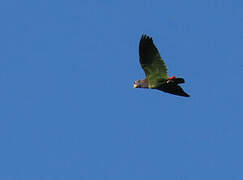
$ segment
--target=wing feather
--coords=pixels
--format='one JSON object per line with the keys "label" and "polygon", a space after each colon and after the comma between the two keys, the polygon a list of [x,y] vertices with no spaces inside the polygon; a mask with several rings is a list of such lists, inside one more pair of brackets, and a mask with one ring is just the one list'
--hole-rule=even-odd
{"label": "wing feather", "polygon": [[139,46],[139,49],[140,63],[146,75],[146,78],[150,81],[152,81],[154,79],[168,79],[169,77],[167,68],[159,53],[159,52],[153,42],[152,38],[148,36],[144,35],[142,35]]}
{"label": "wing feather", "polygon": [[190,95],[186,93],[183,89],[183,88],[178,85],[172,84],[167,84],[169,85],[159,87],[158,90],[159,90],[172,94],[186,97],[190,97]]}

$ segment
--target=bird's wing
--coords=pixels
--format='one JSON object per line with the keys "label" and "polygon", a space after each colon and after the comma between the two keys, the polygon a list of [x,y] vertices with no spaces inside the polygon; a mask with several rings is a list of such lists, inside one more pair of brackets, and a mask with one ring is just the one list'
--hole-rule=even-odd
{"label": "bird's wing", "polygon": [[164,86],[160,88],[157,89],[160,90],[161,90],[168,93],[172,94],[186,97],[190,97],[190,95],[186,93],[183,89],[183,88],[178,85],[169,84],[166,86]]}
{"label": "bird's wing", "polygon": [[139,49],[140,63],[146,75],[146,77],[149,81],[153,79],[168,79],[169,77],[167,68],[164,62],[160,56],[159,52],[155,46],[151,37],[144,35],[142,35],[139,46]]}

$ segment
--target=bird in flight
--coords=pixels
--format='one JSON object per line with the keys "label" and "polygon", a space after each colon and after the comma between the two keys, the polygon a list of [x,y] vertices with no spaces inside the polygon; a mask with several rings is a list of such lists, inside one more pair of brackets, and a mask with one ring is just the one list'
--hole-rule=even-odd
{"label": "bird in flight", "polygon": [[139,46],[139,58],[141,66],[143,69],[145,73],[146,77],[144,80],[136,80],[134,83],[134,88],[144,88],[155,89],[168,93],[180,96],[189,97],[191,97],[177,84],[185,83],[185,80],[182,78],[178,78],[174,76],[170,77],[169,77],[167,68],[164,62],[160,56],[159,52],[153,42],[152,38],[146,35],[142,35]]}

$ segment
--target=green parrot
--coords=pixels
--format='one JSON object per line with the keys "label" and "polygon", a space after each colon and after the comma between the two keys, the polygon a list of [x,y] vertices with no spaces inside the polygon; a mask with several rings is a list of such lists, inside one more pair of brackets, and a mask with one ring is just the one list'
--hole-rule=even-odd
{"label": "green parrot", "polygon": [[185,82],[183,78],[176,78],[175,76],[169,77],[167,68],[164,62],[160,56],[159,52],[155,46],[153,42],[152,38],[146,35],[142,35],[139,46],[139,56],[141,66],[143,69],[145,73],[146,77],[144,80],[136,80],[134,83],[134,88],[144,88],[155,89],[168,93],[172,94],[186,97],[190,97],[178,84],[182,83],[186,83]]}

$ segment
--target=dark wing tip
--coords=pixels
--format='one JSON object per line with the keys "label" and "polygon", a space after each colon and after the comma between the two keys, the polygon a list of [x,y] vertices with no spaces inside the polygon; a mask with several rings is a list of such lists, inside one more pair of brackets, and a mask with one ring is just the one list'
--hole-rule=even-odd
{"label": "dark wing tip", "polygon": [[142,61],[140,61],[143,65],[143,63],[147,64],[149,62],[145,62],[151,60],[152,57],[158,53],[158,51],[153,42],[152,37],[148,36],[144,34],[141,37],[141,39],[139,45],[139,50],[140,60]]}
{"label": "dark wing tip", "polygon": [[190,95],[186,93],[182,96],[186,97],[190,97]]}
{"label": "dark wing tip", "polygon": [[142,34],[140,42],[142,40],[152,40],[152,37],[149,36],[145,34]]}
{"label": "dark wing tip", "polygon": [[177,95],[186,97],[190,97],[190,95],[186,93],[183,89],[183,88],[178,85],[176,85],[174,89],[174,93]]}
{"label": "dark wing tip", "polygon": [[158,88],[158,90],[159,90],[172,94],[180,96],[189,97],[190,97],[190,95],[186,93],[183,89],[183,88],[178,85],[175,85],[171,84],[173,85],[169,85]]}
{"label": "dark wing tip", "polygon": [[176,96],[177,95],[186,97],[190,97],[189,93],[188,95],[181,87],[181,91],[177,92]]}

